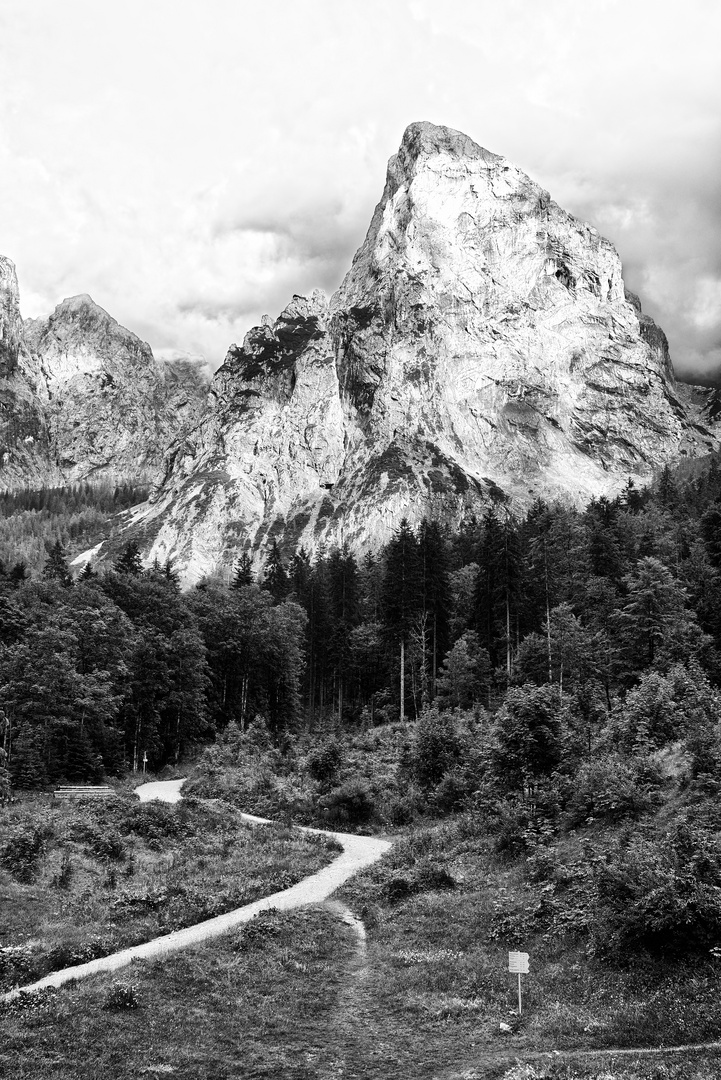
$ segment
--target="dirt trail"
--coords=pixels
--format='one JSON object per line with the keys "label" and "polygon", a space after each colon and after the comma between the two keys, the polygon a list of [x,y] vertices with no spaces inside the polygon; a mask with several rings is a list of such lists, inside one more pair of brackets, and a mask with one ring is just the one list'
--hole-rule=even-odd
{"label": "dirt trail", "polygon": [[[318,833],[335,838],[343,848],[342,853],[329,865],[291,887],[214,918],[110,955],[52,973],[36,982],[13,990],[1,999],[10,1000],[21,993],[57,986],[102,972],[111,972],[127,966],[135,960],[155,959],[222,935],[251,919],[260,912],[269,908],[286,910],[323,902],[351,876],[376,861],[391,848],[391,842],[379,838],[332,832],[304,827],[303,831]],[[154,799],[176,803],[182,796],[180,790],[183,780],[150,782],[135,790],[142,802]],[[270,824],[270,820],[243,813],[242,818],[250,823]]]}

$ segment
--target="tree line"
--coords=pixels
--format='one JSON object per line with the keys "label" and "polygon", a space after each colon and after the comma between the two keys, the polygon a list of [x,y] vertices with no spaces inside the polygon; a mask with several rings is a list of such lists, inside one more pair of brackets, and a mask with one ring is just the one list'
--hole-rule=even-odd
{"label": "tree line", "polygon": [[109,572],[96,575],[90,566],[74,584],[61,537],[48,549],[43,570],[30,577],[21,562],[0,567],[0,738],[12,782],[21,786],[42,785],[60,778],[93,778],[137,766],[146,752],[153,769],[180,758],[189,746],[211,739],[232,721],[242,729],[252,721],[262,722],[277,742],[287,732],[333,718],[347,726],[419,718],[431,710],[511,708],[536,693],[539,715],[554,708],[553,693],[573,710],[588,738],[650,674],[665,678],[674,665],[698,672],[714,687],[721,681],[721,473],[715,458],[691,477],[665,470],[654,484],[640,490],[630,481],[619,497],[593,499],[584,510],[536,501],[522,517],[498,499],[454,529],[432,519],[413,529],[404,521],[384,549],[358,559],[346,546],[310,555],[301,548],[288,558],[275,541],[257,578],[247,555],[240,559],[230,586],[211,579],[182,594],[171,564],[143,569],[137,544],[130,542]]}

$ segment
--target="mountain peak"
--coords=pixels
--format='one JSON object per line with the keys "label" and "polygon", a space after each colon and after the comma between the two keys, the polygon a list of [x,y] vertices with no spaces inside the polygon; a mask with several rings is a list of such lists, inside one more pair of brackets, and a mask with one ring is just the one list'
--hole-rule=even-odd
{"label": "mountain peak", "polygon": [[429,157],[440,154],[467,160],[479,160],[489,163],[503,160],[500,156],[493,153],[481,146],[464,133],[452,128],[425,121],[411,123],[405,130],[397,156],[410,161],[416,161],[421,157]]}
{"label": "mountain peak", "polygon": [[614,494],[631,477],[643,480],[668,461],[709,452],[719,438],[702,424],[676,388],[664,335],[624,293],[621,262],[612,244],[559,206],[519,168],[454,129],[423,122],[410,124],[388,168],[386,184],[364,241],[325,315],[322,303],[296,297],[279,318],[251,331],[216,375],[201,424],[174,452],[168,474],[150,510],[157,536],[148,557],[173,558],[189,580],[231,565],[240,551],[255,552],[260,562],[270,537],[281,539],[287,551],[346,542],[359,553],[384,543],[405,517],[415,524],[431,515],[454,523],[500,497],[522,508],[538,497],[585,502],[591,495]]}

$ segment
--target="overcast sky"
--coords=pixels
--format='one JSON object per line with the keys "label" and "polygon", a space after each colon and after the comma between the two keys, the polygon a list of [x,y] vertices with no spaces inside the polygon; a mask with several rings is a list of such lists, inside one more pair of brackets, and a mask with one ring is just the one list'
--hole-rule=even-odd
{"label": "overcast sky", "polygon": [[64,297],[85,291],[162,355],[191,354],[217,368],[229,346],[266,313],[275,316],[295,292],[336,289],[362,240],[383,187],[386,163],[410,121],[427,120],[454,127],[521,166],[565,208],[591,222],[615,243],[623,259],[627,283],[668,334],[677,371],[721,369],[721,2],[713,0],[343,0],[0,0],[0,251],[18,265],[23,315],[45,315]]}

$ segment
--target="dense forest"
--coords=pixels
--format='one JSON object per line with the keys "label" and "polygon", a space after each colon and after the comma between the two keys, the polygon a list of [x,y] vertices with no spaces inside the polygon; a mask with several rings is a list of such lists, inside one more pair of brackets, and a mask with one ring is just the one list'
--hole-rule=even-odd
{"label": "dense forest", "polygon": [[[209,741],[232,721],[242,730],[251,722],[266,727],[274,741],[334,718],[344,725],[374,725],[452,710],[502,711],[513,769],[533,771],[536,754],[559,755],[560,725],[580,734],[589,748],[610,721],[623,731],[619,744],[658,743],[680,724],[690,697],[713,693],[721,680],[721,470],[714,459],[699,475],[686,479],[665,470],[656,483],[640,491],[630,482],[618,499],[593,499],[584,511],[537,501],[524,517],[516,517],[501,500],[452,531],[435,521],[424,522],[415,533],[404,521],[384,550],[358,561],[348,549],[333,549],[312,559],[302,549],[286,561],[274,543],[258,582],[244,556],[230,586],[208,579],[182,594],[171,565],[143,569],[136,544],[129,543],[110,571],[97,576],[90,567],[74,582],[65,556],[69,530],[61,528],[52,546],[46,536],[44,567],[31,576],[21,558],[0,563],[0,735],[10,779],[18,787],[40,786],[58,779],[95,779],[136,767],[146,753],[152,769],[177,760],[190,746]],[[46,522],[83,513],[93,497],[76,489],[64,505],[60,493],[3,497],[4,514],[47,514]],[[117,491],[104,497],[107,511],[131,496]]]}
{"label": "dense forest", "polygon": [[112,521],[114,516],[147,498],[149,489],[145,486],[125,484],[113,485],[108,483],[94,484],[85,482],[62,488],[47,488],[0,492],[0,559],[4,563],[22,563],[30,574],[36,575],[42,572],[49,547],[58,541],[67,549],[75,553],[92,547],[100,541],[119,532],[119,524]]}

